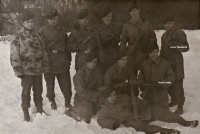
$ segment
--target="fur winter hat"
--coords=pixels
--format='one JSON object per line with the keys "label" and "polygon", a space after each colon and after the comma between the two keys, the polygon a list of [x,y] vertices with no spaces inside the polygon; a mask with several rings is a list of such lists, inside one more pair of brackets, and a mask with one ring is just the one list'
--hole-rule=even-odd
{"label": "fur winter hat", "polygon": [[31,12],[27,10],[26,9],[22,15],[21,20],[23,22],[31,19],[34,18],[34,14]]}
{"label": "fur winter hat", "polygon": [[53,9],[49,11],[46,16],[47,19],[51,19],[56,16],[58,16],[58,14],[57,9]]}
{"label": "fur winter hat", "polygon": [[111,11],[109,7],[108,7],[104,8],[104,9],[101,14],[101,18],[102,18],[109,14],[110,12],[111,14]]}
{"label": "fur winter hat", "polygon": [[83,19],[89,15],[87,14],[89,14],[87,9],[85,9],[81,10],[78,14],[78,19]]}
{"label": "fur winter hat", "polygon": [[128,10],[128,12],[132,11],[134,9],[139,9],[139,7],[137,3],[137,1],[134,1],[130,6]]}

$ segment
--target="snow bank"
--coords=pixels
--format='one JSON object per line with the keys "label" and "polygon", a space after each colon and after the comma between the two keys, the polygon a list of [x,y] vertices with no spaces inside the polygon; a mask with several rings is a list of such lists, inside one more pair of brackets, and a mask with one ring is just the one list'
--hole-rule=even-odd
{"label": "snow bank", "polygon": [[[103,134],[101,133],[108,134],[145,134],[142,132],[137,132],[132,128],[126,128],[122,125],[118,130],[114,131],[103,129],[97,124],[95,115],[90,124],[86,124],[83,122],[77,122],[71,118],[63,114],[64,110],[64,99],[58,86],[56,82],[56,101],[58,105],[58,110],[56,111],[50,109],[50,105],[46,97],[45,82],[43,81],[44,85],[43,100],[44,110],[51,115],[50,116],[42,115],[35,113],[36,109],[34,105],[33,101],[31,101],[31,107],[29,110],[31,114],[31,122],[23,122],[23,114],[21,108],[21,90],[20,79],[14,76],[14,74],[10,64],[9,53],[9,43],[0,42],[0,81],[0,112],[0,134],[64,134]],[[188,120],[196,119],[200,120],[200,93],[199,89],[200,85],[199,79],[200,71],[200,65],[199,61],[200,53],[200,37],[199,39],[200,32],[199,30],[193,31],[185,30],[187,35],[190,46],[190,52],[184,53],[185,67],[185,77],[184,84],[186,100],[184,107],[185,113],[181,116]],[[181,134],[200,134],[200,127],[194,128],[189,128],[183,127],[177,124],[171,124],[157,121],[152,123],[165,127],[177,129],[181,131]],[[74,76],[75,73],[74,68],[74,53],[73,55],[73,61],[71,65],[71,76]],[[160,38],[164,31],[156,31],[159,46],[160,44]],[[173,111],[177,108],[174,107],[170,109]],[[72,87],[73,97],[75,93]],[[73,103],[73,98],[72,99],[72,105]]]}

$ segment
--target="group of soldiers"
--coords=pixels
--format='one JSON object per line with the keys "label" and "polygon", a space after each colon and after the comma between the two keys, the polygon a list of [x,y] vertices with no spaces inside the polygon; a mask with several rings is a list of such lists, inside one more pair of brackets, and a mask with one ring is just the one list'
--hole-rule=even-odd
{"label": "group of soldiers", "polygon": [[[185,100],[183,87],[184,71],[183,57],[182,52],[187,52],[189,48],[185,33],[175,26],[174,17],[169,15],[163,22],[166,32],[162,35],[161,42],[161,51],[159,51],[155,32],[150,23],[140,16],[140,9],[137,3],[133,2],[129,8],[130,20],[124,24],[112,22],[113,13],[108,6],[101,12],[102,24],[95,26],[89,28],[89,13],[87,9],[81,10],[77,16],[77,22],[74,26],[74,30],[67,36],[65,28],[59,25],[59,17],[56,9],[51,10],[46,14],[47,24],[37,32],[33,30],[34,24],[34,14],[28,11],[22,14],[21,20],[23,27],[16,33],[12,37],[10,45],[10,52],[11,64],[16,76],[21,78],[22,93],[21,96],[22,101],[21,105],[24,115],[24,121],[30,121],[30,117],[28,109],[30,106],[30,92],[33,88],[33,98],[38,113],[44,113],[48,115],[43,109],[42,102],[42,94],[43,90],[42,81],[42,73],[45,77],[47,92],[46,96],[49,100],[51,105],[51,109],[57,110],[57,104],[55,100],[55,78],[57,78],[58,83],[65,100],[65,109],[64,114],[74,118],[75,120],[90,123],[92,116],[98,112],[97,122],[102,128],[106,128],[114,130],[122,124],[126,126],[135,128],[138,131],[142,131],[151,134],[159,132],[163,134],[176,134],[180,133],[178,130],[168,129],[153,125],[148,125],[152,121],[158,120],[173,123],[178,123],[183,126],[197,127],[199,120],[187,121],[180,116],[183,112],[183,105]],[[71,55],[72,52],[76,52],[75,63],[76,74],[73,78],[74,88],[76,92],[74,98],[74,106],[70,105],[72,96],[70,75]],[[177,105],[177,109],[174,114],[168,108]],[[168,93],[172,99],[169,104]]]}

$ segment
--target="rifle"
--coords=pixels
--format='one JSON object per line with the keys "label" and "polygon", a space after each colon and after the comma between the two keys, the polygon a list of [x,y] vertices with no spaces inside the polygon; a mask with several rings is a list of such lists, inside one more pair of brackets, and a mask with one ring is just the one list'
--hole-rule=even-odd
{"label": "rifle", "polygon": [[[115,88],[119,88],[124,86],[131,85],[131,102],[133,110],[134,117],[137,121],[139,119],[139,115],[137,109],[138,111],[137,104],[137,100],[138,100],[136,96],[135,95],[134,90],[134,86],[138,86],[147,87],[154,86],[154,84],[143,83],[137,82],[122,82],[124,83],[115,84],[111,85]],[[147,89],[146,94],[148,91]]]}
{"label": "rifle", "polygon": [[53,38],[55,39],[48,44],[48,49],[52,48],[51,47],[55,49],[60,51],[64,51],[64,48],[58,48],[58,46],[56,44],[59,40],[65,36],[66,35],[62,34],[61,35],[55,38]]}

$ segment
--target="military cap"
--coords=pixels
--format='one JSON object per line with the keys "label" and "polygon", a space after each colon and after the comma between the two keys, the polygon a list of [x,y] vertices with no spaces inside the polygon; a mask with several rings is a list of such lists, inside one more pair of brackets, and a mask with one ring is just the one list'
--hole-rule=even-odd
{"label": "military cap", "polygon": [[104,8],[104,9],[101,14],[101,18],[104,17],[110,13],[111,13],[111,11],[109,7],[108,7]]}
{"label": "military cap", "polygon": [[163,22],[164,23],[171,22],[169,21],[174,21],[174,16],[169,16],[165,17],[165,18]]}
{"label": "military cap", "polygon": [[89,52],[91,53],[86,53],[85,58],[85,62],[89,62],[98,57],[97,54],[93,53]]}
{"label": "military cap", "polygon": [[128,12],[130,12],[134,9],[139,9],[139,7],[137,3],[137,1],[134,1],[130,6],[128,10]]}
{"label": "military cap", "polygon": [[127,56],[127,52],[124,50],[122,50],[118,52],[116,56],[116,60],[118,60],[126,56]]}
{"label": "military cap", "polygon": [[78,19],[83,19],[88,16],[88,10],[86,9],[82,9],[78,14]]}
{"label": "military cap", "polygon": [[21,20],[23,22],[31,19],[34,18],[34,14],[31,12],[27,10],[26,9],[22,15]]}
{"label": "military cap", "polygon": [[146,52],[149,54],[150,53],[154,50],[157,49],[159,49],[158,45],[156,44],[158,43],[152,43],[148,45],[147,48]]}
{"label": "military cap", "polygon": [[56,16],[58,16],[58,14],[57,9],[53,9],[48,12],[47,13],[46,17],[47,19],[51,19]]}

